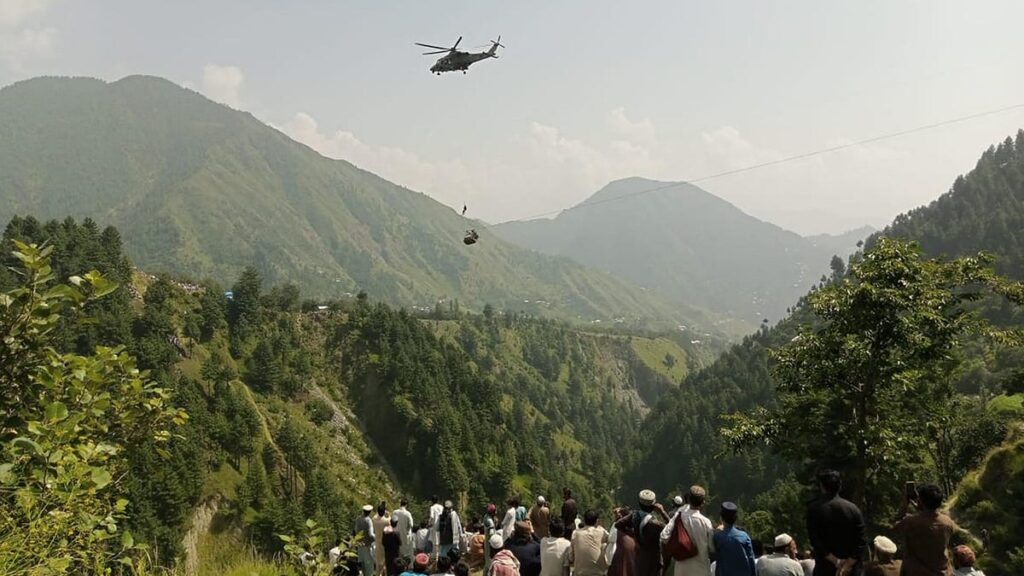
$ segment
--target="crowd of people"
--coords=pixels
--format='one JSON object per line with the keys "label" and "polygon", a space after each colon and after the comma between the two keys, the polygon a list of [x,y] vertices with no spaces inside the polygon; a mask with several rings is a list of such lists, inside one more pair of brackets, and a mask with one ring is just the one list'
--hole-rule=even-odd
{"label": "crowd of people", "polygon": [[635,508],[616,507],[606,529],[597,510],[580,511],[571,489],[564,490],[560,509],[555,514],[546,498],[538,495],[528,510],[515,496],[507,500],[505,512],[499,516],[497,506],[488,503],[482,518],[473,518],[465,528],[451,501],[433,499],[426,519],[416,525],[405,501],[389,514],[385,504],[364,507],[353,528],[357,555],[347,561],[341,557],[341,543],[328,553],[336,572],[356,576],[468,576],[477,570],[487,576],[985,576],[974,567],[975,553],[968,545],[951,546],[959,527],[941,510],[944,496],[935,484],[917,486],[890,532],[902,545],[902,550],[893,539],[880,534],[867,542],[863,516],[857,506],[839,495],[842,485],[839,472],[827,470],[818,474],[819,497],[807,507],[808,548],[802,550],[796,540],[787,533],[780,533],[767,545],[753,539],[740,526],[740,512],[736,503],[722,502],[715,523],[704,512],[708,492],[695,484],[682,496],[675,496],[666,509],[651,490],[640,491]]}

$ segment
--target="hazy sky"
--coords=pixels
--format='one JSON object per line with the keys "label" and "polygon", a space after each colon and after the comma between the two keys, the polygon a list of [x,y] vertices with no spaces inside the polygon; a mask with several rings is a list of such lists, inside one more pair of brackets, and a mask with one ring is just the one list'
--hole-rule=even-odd
{"label": "hazy sky", "polygon": [[[534,216],[574,205],[614,178],[636,175],[660,179],[687,179],[1023,102],[1024,1],[805,0],[577,2],[533,1],[292,1],[0,0],[0,85],[38,75],[87,75],[111,80],[138,73],[163,76],[251,113],[329,156],[340,157],[453,206],[470,205],[470,216],[496,221]],[[700,184],[754,215],[802,233],[837,232],[865,224],[882,226],[898,213],[934,199],[990,145],[1024,126],[1024,108],[1012,112]],[[463,47],[475,47],[500,34],[507,47],[498,60],[480,62],[466,74],[430,75],[433,57],[421,56],[415,41],[444,45],[464,34]]]}

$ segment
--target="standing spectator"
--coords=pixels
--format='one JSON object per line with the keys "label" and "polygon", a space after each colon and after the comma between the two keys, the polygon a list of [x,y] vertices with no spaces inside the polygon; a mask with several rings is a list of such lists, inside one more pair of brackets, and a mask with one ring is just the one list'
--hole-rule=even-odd
{"label": "standing spectator", "polygon": [[569,556],[570,542],[564,538],[564,524],[560,518],[554,518],[551,522],[549,528],[549,535],[540,540],[541,576],[569,576],[570,568]]}
{"label": "standing spectator", "polygon": [[385,554],[382,540],[385,528],[390,526],[391,517],[387,510],[386,503],[382,501],[377,507],[376,514],[373,518],[373,523],[375,539],[375,560],[376,576],[383,576],[386,572]]}
{"label": "standing spectator", "polygon": [[533,533],[537,536],[538,539],[542,539],[548,536],[551,517],[550,509],[544,496],[538,496],[535,503],[530,509],[528,513],[528,518],[532,526]]}
{"label": "standing spectator", "polygon": [[712,544],[716,553],[716,576],[755,576],[755,561],[751,539],[746,532],[735,527],[738,516],[738,506],[731,502],[724,502],[721,507],[720,516],[724,528],[713,535]]}
{"label": "standing spectator", "polygon": [[773,553],[763,557],[756,565],[756,576],[803,576],[803,568],[796,559],[796,548],[794,539],[787,534],[779,534],[774,540]]}
{"label": "standing spectator", "polygon": [[396,560],[401,557],[402,539],[398,529],[400,521],[398,517],[392,515],[389,521],[389,525],[384,528],[381,540],[383,552],[383,567],[388,576],[396,576],[400,573],[397,568]]}
{"label": "standing spectator", "polygon": [[517,497],[510,497],[506,503],[508,507],[501,523],[502,535],[503,541],[508,540],[513,535],[516,520],[517,510],[519,506],[519,501]]}
{"label": "standing spectator", "polygon": [[431,505],[429,508],[429,521],[431,526],[435,524],[438,517],[441,513],[443,511],[443,507],[440,503],[440,498],[436,495],[431,496]]}
{"label": "standing spectator", "polygon": [[362,507],[362,515],[354,522],[353,533],[357,535],[357,553],[360,564],[361,573],[365,576],[371,576],[375,574],[375,537],[373,523],[371,516],[374,509],[372,505],[367,504]]}
{"label": "standing spectator", "polygon": [[635,571],[637,576],[661,576],[662,560],[660,546],[660,536],[669,519],[663,508],[656,500],[656,496],[653,491],[646,489],[640,492],[638,496],[638,507],[629,517],[621,519],[615,523],[615,527],[621,529],[626,523],[631,524],[632,532],[637,543],[636,566]]}
{"label": "standing spectator", "polygon": [[863,557],[865,549],[864,524],[863,516],[857,506],[838,495],[842,486],[840,473],[833,470],[824,470],[818,474],[819,498],[808,507],[807,516],[807,526],[815,562],[813,576],[844,576],[851,573]]}
{"label": "standing spectator", "polygon": [[572,491],[568,488],[563,489],[563,503],[561,508],[560,515],[564,523],[566,532],[565,535],[567,539],[572,540],[572,535],[576,527],[576,523],[578,514],[578,508],[577,503],[573,496]]}
{"label": "standing spectator", "polygon": [[921,508],[919,512],[906,516],[895,524],[894,531],[903,538],[904,545],[903,576],[952,575],[952,570],[947,554],[951,537],[959,528],[949,516],[939,511],[944,499],[941,489],[936,484],[926,484],[918,487],[916,503],[908,497],[904,507],[904,513],[912,503],[919,504]]}
{"label": "standing spectator", "polygon": [[973,549],[966,545],[960,545],[955,548],[953,552],[953,560],[955,568],[955,576],[985,576],[983,572],[974,568],[974,564],[976,559]]}
{"label": "standing spectator", "polygon": [[890,539],[884,536],[876,536],[872,543],[875,560],[867,565],[865,571],[865,576],[900,576],[901,572],[901,561],[895,558],[897,550],[896,544]]}
{"label": "standing spectator", "polygon": [[683,560],[674,560],[673,576],[706,576],[710,570],[710,555],[713,550],[713,528],[710,519],[703,515],[701,511],[706,501],[706,490],[698,484],[690,487],[685,499],[685,504],[678,508],[676,512],[662,531],[660,539],[663,546],[672,537],[675,523],[680,521],[687,532],[696,550],[696,555]]}
{"label": "standing spectator", "polygon": [[570,550],[570,560],[573,566],[573,576],[605,576],[607,565],[604,556],[604,551],[609,541],[608,531],[598,524],[599,517],[597,511],[589,510],[584,513],[584,527],[573,531]]}
{"label": "standing spectator", "polygon": [[493,554],[491,565],[485,576],[520,576],[520,565],[518,560],[510,551],[503,549],[504,543],[501,534],[496,533],[489,539],[489,545]]}
{"label": "standing spectator", "polygon": [[497,512],[496,505],[492,503],[488,503],[484,517],[483,523],[484,531],[484,576],[489,573],[491,559],[493,556],[493,552],[490,547],[490,538],[497,533],[496,512]]}
{"label": "standing spectator", "polygon": [[534,537],[530,524],[525,521],[516,521],[513,536],[504,543],[504,549],[512,553],[520,563],[520,576],[539,576],[541,571],[541,551],[539,541]]}
{"label": "standing spectator", "polygon": [[618,523],[624,518],[628,520],[633,512],[627,507],[621,507],[614,510],[614,521],[613,526],[609,533],[609,543],[606,547],[605,554],[605,559],[609,566],[607,574],[611,576],[636,576],[637,558],[637,545],[630,522],[625,522],[619,528]]}
{"label": "standing spectator", "polygon": [[449,556],[453,549],[458,553],[460,544],[463,536],[463,528],[459,516],[453,509],[453,503],[449,500],[445,500],[442,511],[438,516],[433,529],[433,536],[431,540],[438,548],[438,557]]}
{"label": "standing spectator", "polygon": [[430,534],[431,530],[428,524],[429,520],[424,519],[421,522],[414,536],[415,542],[415,554],[425,553],[430,554],[432,550],[432,544],[430,541]]}
{"label": "standing spectator", "polygon": [[[415,550],[414,531],[415,524],[413,517],[408,509],[408,501],[404,497],[400,502],[400,507],[392,513],[392,517],[398,520],[396,531],[400,537],[402,542],[400,554],[408,560],[411,560]],[[391,569],[389,563],[389,570]]]}

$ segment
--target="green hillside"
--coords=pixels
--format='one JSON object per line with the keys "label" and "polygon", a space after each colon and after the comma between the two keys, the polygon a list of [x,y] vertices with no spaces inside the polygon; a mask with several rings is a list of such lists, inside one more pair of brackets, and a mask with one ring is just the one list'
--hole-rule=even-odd
{"label": "green hillside", "polygon": [[[826,272],[836,244],[847,244],[844,238],[815,242],[750,216],[729,203],[687,182],[675,184],[632,178],[612,182],[580,204],[551,219],[507,223],[491,228],[494,232],[511,241],[543,253],[569,257],[584,264],[606,270],[673,298],[677,302],[691,303],[713,311],[752,331],[766,318],[777,320]],[[857,240],[852,240],[841,255],[851,253]]]}
{"label": "green hillside", "polygon": [[[721,415],[773,404],[776,389],[770,369],[770,352],[790,342],[797,335],[798,325],[815,321],[802,305],[797,305],[790,317],[735,344],[708,367],[690,374],[677,390],[668,392],[643,423],[638,459],[625,472],[623,495],[646,484],[659,492],[683,486],[694,480],[706,481],[723,497],[737,498],[750,504],[756,496],[774,488],[785,492],[787,475],[814,461],[810,454],[807,462],[791,463],[772,455],[765,449],[751,449],[741,454],[732,454],[720,432],[725,423]],[[881,233],[920,241],[929,256],[964,256],[984,249],[996,255],[996,270],[1014,279],[1024,276],[1024,236],[1019,233],[1024,215],[1024,130],[983,154],[974,170],[958,179],[952,190],[931,204],[898,217],[894,224]],[[1012,410],[1016,396],[996,396],[1018,379],[1024,360],[1020,348],[990,347],[979,342],[969,344],[959,353],[965,360],[956,373],[950,375],[951,385],[963,395],[996,398],[990,406]],[[984,315],[999,326],[1019,327],[1023,321],[1020,307],[984,302],[978,304]],[[833,271],[832,281],[843,277],[844,267]]]}
{"label": "green hillside", "polygon": [[230,282],[248,265],[254,265],[270,285],[295,281],[309,295],[324,298],[364,292],[391,303],[431,307],[440,298],[458,299],[464,306],[479,309],[484,305],[581,320],[624,318],[629,323],[694,324],[711,331],[711,321],[685,303],[669,304],[608,274],[590,270],[568,260],[543,256],[505,243],[481,227],[481,241],[471,248],[461,243],[463,232],[476,224],[428,197],[392,184],[343,161],[327,159],[246,114],[212,102],[198,94],[158,78],[135,76],[111,83],[85,78],[35,78],[0,89],[0,220],[29,213],[41,218],[87,217],[119,228],[132,261],[144,269]]}

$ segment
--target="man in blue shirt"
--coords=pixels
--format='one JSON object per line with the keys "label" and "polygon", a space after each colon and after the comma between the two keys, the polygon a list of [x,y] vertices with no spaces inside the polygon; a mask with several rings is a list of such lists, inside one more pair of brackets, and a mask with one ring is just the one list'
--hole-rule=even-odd
{"label": "man in blue shirt", "polygon": [[713,535],[713,541],[716,554],[716,565],[715,576],[755,576],[755,561],[751,539],[747,533],[735,527],[738,515],[738,506],[731,502],[724,502],[721,507],[720,515],[724,528]]}

